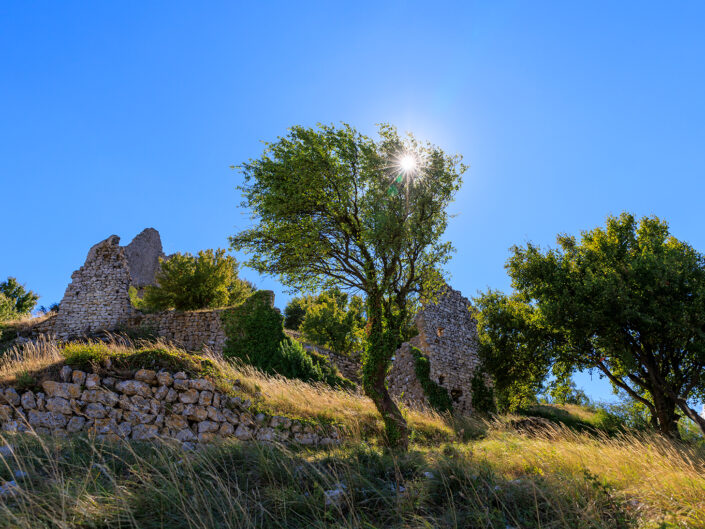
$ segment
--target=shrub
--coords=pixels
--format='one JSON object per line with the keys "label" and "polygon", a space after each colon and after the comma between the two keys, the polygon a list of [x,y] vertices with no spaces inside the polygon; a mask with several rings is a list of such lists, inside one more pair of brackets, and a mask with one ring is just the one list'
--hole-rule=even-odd
{"label": "shrub", "polygon": [[8,277],[8,279],[0,284],[0,295],[3,295],[0,299],[0,321],[13,318],[12,316],[29,314],[35,306],[39,297],[34,291],[28,291],[13,277]]}
{"label": "shrub", "polygon": [[473,408],[476,412],[483,413],[496,413],[496,407],[492,385],[487,384],[486,380],[486,376],[483,370],[478,368],[474,373],[471,381],[472,403]]}
{"label": "shrub", "polygon": [[285,328],[293,330],[298,330],[306,314],[306,309],[305,307],[307,298],[303,297],[294,297],[287,304],[284,311],[284,317],[285,315],[284,324]]}
{"label": "shrub", "polygon": [[160,260],[161,266],[156,276],[157,285],[146,286],[144,297],[140,301],[134,290],[130,296],[136,308],[148,311],[159,311],[171,309],[182,310],[193,310],[237,305],[242,303],[253,290],[252,285],[238,278],[238,261],[233,257],[225,254],[225,250],[221,249],[215,250],[200,250],[196,256],[189,253],[178,253],[166,260]]}
{"label": "shrub", "polygon": [[271,306],[269,294],[263,291],[256,292],[243,304],[223,313],[223,322],[227,338],[224,350],[225,357],[237,358],[267,373],[280,375],[290,378],[297,378],[305,381],[324,382],[332,386],[353,387],[351,382],[341,377],[325,357],[305,351],[300,344],[287,338],[283,331],[283,317]]}
{"label": "shrub", "polygon": [[418,348],[412,347],[411,350],[415,360],[415,374],[432,408],[441,413],[452,411],[452,401],[446,389],[430,379],[430,364],[429,360]]}

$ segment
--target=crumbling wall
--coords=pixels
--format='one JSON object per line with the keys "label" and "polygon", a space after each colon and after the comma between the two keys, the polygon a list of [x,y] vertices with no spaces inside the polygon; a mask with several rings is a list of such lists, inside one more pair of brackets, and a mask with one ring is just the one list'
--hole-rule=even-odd
{"label": "crumbling wall", "polygon": [[53,322],[51,330],[58,338],[66,338],[105,329],[109,330],[114,329],[126,321],[133,311],[128,294],[131,279],[129,267],[124,248],[119,245],[120,237],[113,235],[93,246],[90,250],[83,266],[74,272],[60,304],[59,312]]}
{"label": "crumbling wall", "polygon": [[[469,414],[473,412],[472,403],[471,382],[476,369],[480,366],[480,359],[477,353],[479,344],[477,335],[476,322],[470,311],[470,302],[458,291],[446,286],[440,295],[437,303],[430,303],[421,310],[415,320],[419,333],[411,340],[409,345],[416,347],[429,358],[431,379],[446,389],[453,403],[454,411],[463,414]],[[409,402],[418,402],[419,387],[415,374],[413,357],[408,349],[403,346],[396,354],[388,379],[390,391],[394,396]]]}
{"label": "crumbling wall", "polygon": [[339,432],[333,427],[315,426],[285,417],[268,415],[257,411],[250,401],[233,395],[224,394],[209,379],[188,377],[183,371],[175,373],[142,369],[128,373],[120,370],[89,373],[64,366],[56,380],[43,380],[41,392],[27,391],[20,393],[12,387],[0,388],[0,428],[7,432],[28,432],[45,435],[63,436],[80,433],[113,440],[126,439],[142,440],[159,439],[174,439],[191,448],[197,443],[205,443],[218,438],[233,437],[243,440],[278,441],[308,445],[329,445],[339,443]]}
{"label": "crumbling wall", "polygon": [[159,232],[153,228],[146,228],[133,239],[130,244],[125,247],[125,253],[127,258],[131,279],[131,285],[141,292],[146,286],[156,284],[156,275],[160,266],[159,259],[165,257],[163,252],[161,240]]}

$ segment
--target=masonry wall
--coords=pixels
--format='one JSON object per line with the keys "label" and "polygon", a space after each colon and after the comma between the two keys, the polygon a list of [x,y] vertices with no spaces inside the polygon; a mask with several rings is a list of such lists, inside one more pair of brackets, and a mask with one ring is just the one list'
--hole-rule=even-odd
{"label": "masonry wall", "polygon": [[51,326],[51,330],[57,337],[62,338],[89,333],[104,329],[114,329],[126,321],[133,311],[128,294],[130,283],[130,272],[124,249],[119,244],[120,238],[114,235],[92,247],[83,266],[74,272],[60,304],[60,309]]}
{"label": "masonry wall", "polygon": [[[430,367],[430,378],[448,391],[455,411],[462,414],[469,414],[473,412],[472,403],[471,382],[475,371],[480,364],[476,323],[470,312],[470,302],[458,291],[446,286],[437,303],[428,304],[417,316],[415,320],[419,334],[411,340],[409,345],[419,348],[429,359]],[[408,348],[402,347],[397,353],[388,380],[391,394],[408,402],[418,402],[418,383],[415,376],[413,359]]]}
{"label": "masonry wall", "polygon": [[143,329],[147,331],[151,331],[189,351],[199,351],[207,348],[216,353],[222,353],[225,343],[226,337],[221,318],[224,309],[189,311],[184,312],[170,311],[152,314],[144,314],[135,313],[128,321],[128,327],[135,329]]}
{"label": "masonry wall", "polygon": [[7,432],[32,432],[36,434],[62,436],[80,433],[112,440],[126,439],[147,440],[160,438],[178,441],[189,447],[221,438],[233,437],[243,440],[277,441],[309,445],[328,445],[339,443],[339,432],[332,427],[315,426],[285,417],[253,412],[251,402],[236,396],[222,394],[211,381],[203,378],[191,378],[182,372],[155,371],[143,369],[128,374],[104,370],[101,374],[89,373],[64,366],[56,380],[44,380],[41,392],[27,391],[19,393],[12,387],[0,388],[0,428]]}

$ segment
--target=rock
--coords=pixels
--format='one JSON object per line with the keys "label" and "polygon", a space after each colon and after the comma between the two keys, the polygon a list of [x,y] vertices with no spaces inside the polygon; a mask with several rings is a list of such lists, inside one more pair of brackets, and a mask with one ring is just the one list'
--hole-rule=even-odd
{"label": "rock", "polygon": [[0,486],[0,497],[9,497],[14,496],[19,493],[20,490],[18,485],[15,480],[11,480],[6,482]]}
{"label": "rock", "polygon": [[234,425],[238,425],[240,421],[239,416],[231,410],[230,410],[226,408],[222,410],[222,414],[227,422],[228,422]]}
{"label": "rock", "polygon": [[126,395],[140,395],[144,397],[148,397],[151,396],[151,391],[149,385],[141,381],[133,380],[127,380],[119,382],[115,385],[116,390]]}
{"label": "rock", "polygon": [[36,409],[37,405],[36,404],[36,399],[34,394],[31,390],[26,392],[21,395],[21,404],[24,409],[28,410],[32,409]]}
{"label": "rock", "polygon": [[99,387],[100,383],[100,378],[98,374],[92,373],[94,374],[88,374],[86,377],[85,383],[85,387],[89,389]]}
{"label": "rock", "polygon": [[67,415],[72,415],[72,410],[69,401],[64,398],[58,397],[54,397],[47,400],[46,407],[49,412],[53,412],[62,414]]}
{"label": "rock", "polygon": [[134,378],[139,381],[144,382],[148,384],[156,384],[157,381],[156,372],[152,370],[140,369],[135,373]]}
{"label": "rock", "polygon": [[161,371],[156,374],[156,375],[158,383],[162,386],[164,386],[168,387],[172,385],[174,379],[173,378],[171,374],[165,371]]}
{"label": "rock", "polygon": [[144,398],[140,395],[133,395],[130,399],[131,406],[129,409],[145,413],[149,413],[152,412],[151,399]]}
{"label": "rock", "polygon": [[182,415],[170,414],[165,417],[165,425],[170,428],[177,430],[181,430],[189,427],[188,422],[186,418]]}
{"label": "rock", "polygon": [[28,477],[30,475],[29,474],[19,469],[18,469],[14,471],[13,474],[16,479],[24,479]]}
{"label": "rock", "polygon": [[159,232],[153,228],[146,228],[133,239],[124,249],[129,269],[132,285],[139,290],[147,286],[156,284],[156,274],[160,266],[159,259],[164,257]]}
{"label": "rock", "polygon": [[237,439],[244,440],[251,440],[253,436],[252,434],[252,430],[243,424],[240,424],[235,431],[234,435]]}
{"label": "rock", "polygon": [[258,413],[255,417],[255,422],[260,425],[261,425],[265,424],[267,417],[262,413]]}
{"label": "rock", "polygon": [[213,399],[213,395],[212,391],[204,390],[200,392],[198,403],[203,406],[207,406],[211,405]]}
{"label": "rock", "polygon": [[222,436],[228,436],[233,435],[234,431],[234,426],[228,422],[227,422],[220,424],[218,432],[218,434]]}
{"label": "rock", "polygon": [[86,402],[98,402],[110,408],[114,407],[121,398],[115,392],[97,388],[95,389],[88,389],[83,392],[80,399]]}
{"label": "rock", "polygon": [[188,377],[185,372],[181,371],[179,372],[178,372],[173,375],[174,380],[186,380]]}
{"label": "rock", "polygon": [[170,388],[168,391],[166,396],[164,400],[169,403],[174,402],[178,399],[178,394],[175,390]]}
{"label": "rock", "polygon": [[13,388],[8,388],[4,390],[3,397],[4,401],[13,406],[18,406],[20,403],[20,398],[18,392]]}
{"label": "rock", "polygon": [[215,437],[215,433],[209,432],[198,433],[198,440],[200,443],[204,443],[211,442]]}
{"label": "rock", "polygon": [[132,432],[133,428],[132,424],[128,422],[122,422],[118,424],[117,429],[119,435],[124,438],[128,438]]}
{"label": "rock", "polygon": [[219,430],[220,425],[214,422],[205,420],[199,423],[198,426],[198,430],[199,434],[206,432],[215,432]]}
{"label": "rock", "polygon": [[44,411],[45,407],[45,394],[39,391],[36,395],[36,408],[40,411]]}
{"label": "rock", "polygon": [[175,390],[184,391],[189,389],[190,387],[188,380],[174,379],[173,383],[173,387]]}
{"label": "rock", "polygon": [[0,457],[7,458],[13,456],[14,452],[12,445],[4,444],[0,446]]}
{"label": "rock", "polygon": [[66,365],[61,368],[60,373],[60,377],[63,382],[68,382],[71,380],[72,374],[72,368]]}
{"label": "rock", "polygon": [[95,419],[100,419],[105,418],[108,412],[102,404],[96,402],[94,403],[88,403],[84,411],[85,415],[90,418]]}
{"label": "rock", "polygon": [[125,420],[134,424],[147,424],[152,423],[156,416],[153,414],[136,411],[127,411],[122,415]]}
{"label": "rock", "polygon": [[111,409],[108,414],[108,417],[116,423],[121,421],[123,416],[123,410],[115,408]]}
{"label": "rock", "polygon": [[164,385],[158,387],[154,393],[154,398],[155,398],[160,401],[165,399],[169,391],[168,387]]}
{"label": "rock", "polygon": [[105,388],[113,389],[115,385],[115,379],[112,377],[107,377],[103,379],[102,384]]}
{"label": "rock", "polygon": [[291,427],[292,420],[286,417],[277,416],[273,416],[270,421],[270,428],[288,429],[287,430]]}
{"label": "rock", "polygon": [[190,389],[186,391],[179,394],[179,399],[182,403],[187,404],[196,403],[199,399],[199,394],[197,390],[193,389]]}
{"label": "rock", "polygon": [[58,397],[67,399],[74,398],[78,398],[81,394],[81,389],[78,384],[68,383],[62,383],[51,381],[42,381],[42,387],[45,393],[50,397]]}
{"label": "rock", "polygon": [[31,410],[29,413],[29,417],[28,421],[31,426],[36,427],[42,427],[50,429],[62,428],[67,424],[67,420],[66,416],[60,413],[52,412],[42,412]]}
{"label": "rock", "polygon": [[74,384],[82,385],[85,383],[86,377],[86,373],[82,371],[78,370],[72,372],[72,380]]}
{"label": "rock", "polygon": [[328,507],[333,506],[340,507],[344,500],[345,496],[345,492],[348,488],[342,483],[336,483],[333,489],[324,491],[325,501],[325,505]]}
{"label": "rock", "polygon": [[176,432],[175,437],[178,441],[185,442],[192,442],[197,440],[196,435],[189,429],[187,428]]}
{"label": "rock", "polygon": [[294,436],[294,440],[298,443],[306,446],[315,445],[317,440],[315,434],[311,433],[295,433]]}
{"label": "rock", "polygon": [[84,417],[74,416],[69,421],[66,427],[67,432],[72,433],[76,433],[81,431],[86,421]]}
{"label": "rock", "polygon": [[12,419],[13,413],[13,409],[10,405],[6,405],[2,404],[4,405],[0,405],[0,421],[5,422],[5,421],[9,421]]}
{"label": "rock", "polygon": [[190,381],[190,388],[200,391],[208,391],[212,392],[216,389],[213,383],[206,379],[201,378],[199,379],[195,379]]}
{"label": "rock", "polygon": [[197,405],[189,404],[184,408],[183,415],[190,420],[198,421],[198,422],[206,420],[208,415],[205,408]]}
{"label": "rock", "polygon": [[271,428],[263,428],[258,431],[256,435],[256,439],[260,441],[266,441],[270,442],[275,440],[275,431]]}
{"label": "rock", "polygon": [[158,428],[156,425],[138,424],[132,427],[132,433],[131,437],[135,440],[147,440],[155,438],[158,436]]}

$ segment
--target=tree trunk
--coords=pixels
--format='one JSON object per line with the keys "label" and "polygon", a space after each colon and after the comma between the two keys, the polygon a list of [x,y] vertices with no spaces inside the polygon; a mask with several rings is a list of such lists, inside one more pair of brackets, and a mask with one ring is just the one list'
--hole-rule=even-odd
{"label": "tree trunk", "polygon": [[385,331],[383,323],[383,314],[381,298],[370,295],[368,299],[369,333],[368,346],[363,357],[362,376],[363,387],[366,395],[372,399],[384,422],[387,446],[408,450],[409,431],[407,423],[398,407],[389,394],[386,384],[386,378],[390,363],[396,349],[390,350],[389,340],[385,340]]}
{"label": "tree trunk", "polygon": [[698,414],[696,410],[692,409],[685,400],[681,400],[678,404],[681,409],[685,414],[689,418],[696,424],[705,436],[705,417]]}
{"label": "tree trunk", "polygon": [[664,435],[673,439],[680,440],[680,435],[677,424],[678,418],[676,411],[677,404],[662,394],[652,392],[652,396],[655,408],[659,431]]}

